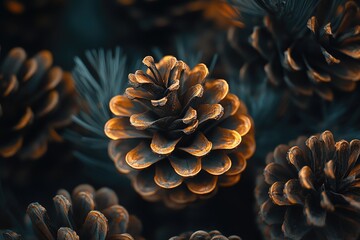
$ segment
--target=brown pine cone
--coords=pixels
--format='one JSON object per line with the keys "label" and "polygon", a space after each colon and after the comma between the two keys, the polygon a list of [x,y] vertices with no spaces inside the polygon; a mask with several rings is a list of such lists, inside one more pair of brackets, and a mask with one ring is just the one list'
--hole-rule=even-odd
{"label": "brown pine cone", "polygon": [[103,239],[110,240],[124,240],[143,239],[140,236],[142,226],[140,221],[134,215],[129,215],[126,209],[118,204],[118,199],[116,194],[113,190],[106,188],[102,188],[96,191],[92,186],[83,184],[76,187],[73,191],[71,196],[66,190],[59,190],[57,195],[53,198],[56,214],[53,218],[49,217],[46,209],[38,203],[33,203],[28,206],[27,213],[30,218],[36,237],[41,240],[53,240],[51,239],[66,240],[91,239],[98,240]]}
{"label": "brown pine cone", "polygon": [[21,235],[20,235],[15,232],[8,230],[1,233],[0,231],[0,239],[9,240],[21,240],[23,239]]}
{"label": "brown pine cone", "polygon": [[262,0],[233,0],[233,5],[238,8],[243,22],[247,26],[243,28],[234,28],[229,31],[229,39],[232,46],[239,52],[243,62],[242,72],[243,76],[249,71],[255,71],[261,75],[260,79],[266,79],[275,86],[284,86],[292,92],[291,96],[299,106],[306,107],[311,97],[317,95],[326,100],[330,101],[334,99],[334,89],[349,92],[354,90],[360,78],[360,44],[359,36],[360,13],[359,4],[352,0],[336,1],[321,0],[317,1],[304,1],[292,0],[283,2]]}
{"label": "brown pine cone", "polygon": [[170,238],[169,240],[241,240],[241,238],[237,236],[233,235],[228,237],[223,236],[219,231],[215,230],[208,232],[200,230],[195,232],[190,232],[184,233],[179,236],[175,236]]}
{"label": "brown pine cone", "polygon": [[[220,26],[227,27],[235,25],[243,25],[236,19],[237,15],[237,11],[224,0],[191,0],[193,1],[185,0],[180,1],[156,0],[107,0],[110,1],[116,2],[115,8],[125,13],[144,30],[150,30],[156,28],[161,28],[173,25],[177,26],[185,20],[194,19],[194,15],[199,20],[201,20],[201,14],[206,19],[213,21]],[[191,24],[191,21],[187,22]]]}
{"label": "brown pine cone", "polygon": [[19,45],[27,49],[49,48],[59,34],[58,27],[61,17],[64,15],[66,4],[72,2],[67,0],[2,0],[0,3],[0,23],[2,47],[8,49],[14,45]]}
{"label": "brown pine cone", "polygon": [[204,18],[213,21],[218,26],[224,28],[228,28],[232,26],[242,27],[243,25],[238,19],[238,10],[233,7],[225,0],[198,0],[192,1],[186,7],[191,11],[202,11]]}
{"label": "brown pine cone", "polygon": [[41,157],[47,150],[47,145],[50,140],[60,141],[62,139],[56,131],[70,123],[72,114],[76,111],[74,82],[70,73],[64,71],[60,68],[52,65],[52,56],[50,52],[46,51],[41,51],[32,58],[28,59],[25,51],[20,48],[13,48],[2,62],[0,72],[0,147],[0,157],[7,158],[14,156],[29,159],[35,159]]}
{"label": "brown pine cone", "polygon": [[251,157],[255,149],[254,135],[252,119],[247,114],[246,107],[236,96],[230,93],[227,82],[223,79],[207,80],[208,70],[204,64],[199,64],[190,70],[186,64],[172,56],[166,56],[156,63],[152,57],[148,56],[142,61],[148,68],[146,72],[139,70],[134,74],[129,74],[129,80],[132,87],[127,88],[124,95],[115,96],[110,102],[110,109],[117,117],[110,119],[105,126],[105,132],[108,137],[114,140],[109,143],[109,153],[119,171],[132,177],[135,190],[147,199],[157,200],[162,197],[168,205],[180,206],[215,193],[218,186],[230,186],[239,181],[241,172],[246,168],[246,160]]}
{"label": "brown pine cone", "polygon": [[345,240],[356,239],[360,237],[360,176],[359,172],[360,166],[360,141],[356,139],[349,142],[343,140],[335,142],[331,131],[326,131],[319,135],[308,138],[301,137],[289,146],[280,144],[267,158],[267,165],[264,170],[264,175],[259,177],[255,193],[260,211],[260,225],[266,239],[340,239]]}

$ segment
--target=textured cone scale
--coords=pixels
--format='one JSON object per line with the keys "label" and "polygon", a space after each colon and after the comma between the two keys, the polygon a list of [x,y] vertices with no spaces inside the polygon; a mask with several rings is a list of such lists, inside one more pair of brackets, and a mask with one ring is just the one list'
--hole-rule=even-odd
{"label": "textured cone scale", "polygon": [[175,236],[170,238],[169,240],[241,240],[241,238],[237,236],[233,235],[228,237],[226,237],[219,232],[220,231],[215,230],[208,232],[200,230],[195,232],[190,232],[184,233],[179,236]]}
{"label": "textured cone scale", "polygon": [[55,210],[55,215],[53,218],[49,217],[46,209],[38,203],[33,203],[28,206],[27,214],[30,218],[36,237],[40,240],[51,240],[55,239],[62,240],[95,239],[93,240],[126,240],[143,239],[140,237],[141,227],[141,223],[134,215],[129,215],[126,209],[118,204],[118,198],[113,190],[106,188],[102,188],[96,191],[92,186],[83,184],[76,187],[71,194],[65,190],[59,190],[57,195],[53,199]]}
{"label": "textured cone scale", "polygon": [[47,145],[50,140],[60,141],[62,139],[56,131],[71,122],[71,115],[76,111],[75,102],[75,91],[71,74],[67,72],[63,72],[61,68],[52,66],[52,56],[50,52],[46,51],[42,51],[33,57],[28,59],[24,50],[20,48],[14,48],[8,54],[2,62],[0,66],[0,157],[7,158],[14,156],[25,158],[35,159],[41,157],[47,150]]}
{"label": "textured cone scale", "polygon": [[149,56],[144,58],[143,62],[148,68],[146,72],[139,70],[129,76],[131,87],[127,88],[124,95],[115,96],[110,102],[110,109],[116,116],[107,122],[104,129],[107,136],[114,140],[109,143],[109,154],[120,172],[126,174],[132,178],[135,190],[145,198],[151,200],[163,199],[167,204],[175,207],[186,204],[200,198],[208,197],[215,193],[218,186],[230,186],[239,181],[241,172],[246,168],[246,160],[250,158],[255,150],[254,133],[252,120],[247,114],[246,107],[236,96],[230,93],[227,81],[220,79],[213,80],[207,79],[208,69],[204,64],[199,64],[191,69],[183,62],[172,56],[166,56],[157,63]]}
{"label": "textured cone scale", "polygon": [[249,72],[256,72],[275,86],[283,86],[290,90],[292,99],[301,107],[306,107],[312,96],[317,95],[326,100],[330,101],[334,99],[334,89],[349,92],[354,90],[360,78],[360,43],[359,34],[360,12],[358,3],[352,0],[329,1],[325,0],[317,1],[304,1],[290,0],[281,2],[270,0],[232,0],[234,6],[238,7],[243,21],[246,26],[242,28],[234,28],[230,30],[228,36],[231,44],[240,54],[244,63],[240,74],[245,75]]}
{"label": "textured cone scale", "polygon": [[301,137],[289,145],[279,145],[267,158],[267,165],[264,170],[263,176],[259,176],[256,189],[257,204],[260,210],[259,215],[260,225],[266,239],[340,239],[345,240],[356,239],[360,238],[360,180],[359,176],[360,162],[359,156],[360,152],[360,140],[354,140],[350,142],[343,140],[336,142],[331,132],[325,131],[320,135],[312,136],[308,139]]}

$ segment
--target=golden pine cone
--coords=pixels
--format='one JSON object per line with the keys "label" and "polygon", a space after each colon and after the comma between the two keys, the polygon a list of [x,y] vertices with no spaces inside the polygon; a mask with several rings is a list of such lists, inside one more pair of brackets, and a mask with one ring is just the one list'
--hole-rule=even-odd
{"label": "golden pine cone", "polygon": [[16,155],[21,158],[26,158],[35,159],[41,157],[47,150],[48,141],[52,140],[59,141],[62,139],[57,132],[58,129],[70,123],[72,115],[76,109],[75,98],[75,90],[73,80],[71,74],[63,71],[60,67],[52,66],[52,54],[48,51],[41,51],[32,58],[28,59],[25,51],[21,48],[13,48],[2,62],[0,72],[0,123],[1,127],[0,136],[0,156],[4,158],[8,158]]}
{"label": "golden pine cone", "polygon": [[140,235],[142,226],[140,221],[134,216],[129,214],[126,209],[118,204],[118,198],[115,192],[108,188],[102,188],[96,191],[92,186],[84,184],[76,187],[73,191],[71,195],[66,190],[60,189],[57,195],[53,198],[56,214],[52,219],[49,217],[46,209],[38,203],[33,203],[28,206],[27,214],[30,218],[36,237],[42,240],[51,240],[55,239],[62,240],[92,239],[97,240],[104,239],[108,240],[111,239],[126,240],[143,239]]}
{"label": "golden pine cone", "polygon": [[107,122],[104,129],[107,136],[114,140],[109,143],[109,154],[120,172],[132,177],[135,190],[147,199],[152,200],[162,199],[171,206],[180,206],[215,193],[218,186],[230,186],[239,181],[241,172],[246,168],[246,160],[251,157],[255,149],[253,122],[244,105],[234,94],[229,93],[229,86],[224,79],[207,80],[208,70],[205,64],[199,64],[191,69],[183,62],[172,56],[165,56],[156,64],[151,56],[143,58],[143,62],[148,68],[146,72],[139,70],[129,76],[131,87],[127,88],[124,95],[115,96],[110,102],[110,109],[116,116]]}

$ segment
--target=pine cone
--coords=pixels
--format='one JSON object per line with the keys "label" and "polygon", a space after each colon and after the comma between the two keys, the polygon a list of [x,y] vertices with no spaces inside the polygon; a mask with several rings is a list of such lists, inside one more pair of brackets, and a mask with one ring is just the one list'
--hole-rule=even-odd
{"label": "pine cone", "polygon": [[[107,14],[106,18],[107,24],[113,28],[112,36],[114,37],[124,45],[135,46],[138,50],[140,46],[146,53],[150,47],[161,45],[163,51],[166,47],[170,47],[178,38],[179,33],[184,33],[197,34],[198,32],[213,31],[226,29],[233,25],[238,25],[239,21],[235,17],[238,13],[224,0],[175,0],[171,1],[165,0],[106,0],[102,2],[104,10]],[[169,53],[175,54],[171,48]],[[147,39],[147,41],[142,41],[142,39]]]}
{"label": "pine cone", "polygon": [[134,74],[129,74],[129,80],[132,87],[127,88],[124,95],[115,96],[110,102],[110,109],[117,117],[110,119],[105,126],[105,132],[108,137],[114,140],[109,143],[109,153],[119,171],[132,177],[135,190],[145,198],[155,200],[162,198],[171,205],[178,206],[215,193],[217,186],[230,186],[239,181],[241,172],[246,168],[246,160],[252,156],[255,148],[253,125],[252,120],[247,114],[246,107],[237,97],[229,92],[227,81],[221,79],[213,80],[207,79],[208,69],[204,64],[199,64],[191,70],[185,63],[171,56],[165,56],[159,63],[155,63],[153,58],[149,56],[144,58],[143,62],[149,69],[145,72],[139,70]]}
{"label": "pine cone", "polygon": [[235,235],[227,237],[223,236],[219,231],[215,230],[208,232],[200,230],[195,232],[190,232],[184,233],[179,236],[175,236],[170,238],[169,240],[241,240],[241,238]]}
{"label": "pine cone", "polygon": [[202,11],[204,18],[214,22],[218,26],[225,29],[233,26],[241,27],[244,25],[239,21],[237,20],[238,16],[238,11],[234,8],[225,0],[197,0],[189,3],[187,7],[191,11]]}
{"label": "pine cone", "polygon": [[42,51],[32,58],[28,59],[24,50],[20,48],[13,48],[1,64],[0,75],[0,92],[1,96],[0,101],[0,156],[6,158],[17,156],[21,158],[26,158],[35,159],[40,157],[46,152],[49,139],[58,141],[62,140],[56,131],[71,122],[71,116],[75,110],[75,93],[73,81],[70,73],[64,72],[58,67],[52,67],[52,56],[50,52],[46,51]]}
{"label": "pine cone", "polygon": [[124,240],[143,239],[140,237],[141,227],[141,222],[135,216],[129,215],[126,209],[118,204],[118,198],[113,190],[106,188],[102,188],[96,191],[92,186],[83,184],[76,187],[73,191],[71,196],[66,190],[59,190],[57,195],[53,198],[56,214],[52,221],[49,217],[45,208],[38,203],[33,203],[28,206],[27,213],[30,218],[35,233],[38,238],[46,240],[55,239],[61,240],[70,239],[115,239]]}
{"label": "pine cone", "polygon": [[7,231],[0,232],[0,239],[9,240],[20,240],[24,239],[20,235],[15,232],[9,230],[5,230]]}
{"label": "pine cone", "polygon": [[2,37],[1,39],[2,49],[8,49],[15,45],[24,47],[26,49],[35,49],[50,48],[53,42],[56,38],[59,32],[57,26],[62,21],[59,21],[64,12],[66,4],[71,1],[65,0],[3,0],[0,4],[0,26]]}
{"label": "pine cone", "polygon": [[115,2],[121,10],[127,10],[127,14],[137,22],[143,29],[147,30],[154,28],[165,27],[172,24],[178,24],[177,20],[182,16],[190,16],[195,13],[203,14],[206,19],[212,20],[221,26],[240,25],[239,21],[236,21],[237,13],[225,0],[196,0],[191,1],[187,0],[183,1],[153,0],[109,0]]}
{"label": "pine cone", "polygon": [[360,140],[354,140],[350,142],[343,140],[335,142],[331,131],[325,131],[319,136],[312,136],[306,140],[303,136],[297,140],[292,147],[285,145],[279,145],[267,158],[267,165],[264,170],[264,176],[260,176],[257,184],[256,193],[257,202],[260,209],[260,221],[262,225],[262,230],[266,239],[354,239],[360,238],[360,213],[359,168]]}
{"label": "pine cone", "polygon": [[358,4],[354,0],[340,1],[302,1],[292,0],[280,2],[269,0],[233,0],[233,5],[239,9],[242,20],[246,27],[242,28],[234,28],[229,31],[229,39],[232,46],[239,52],[244,63],[240,74],[245,75],[247,71],[257,72],[261,79],[267,78],[269,82],[275,86],[284,86],[292,92],[291,96],[299,106],[306,107],[312,96],[316,94],[322,98],[329,101],[334,100],[334,90],[339,90],[349,92],[354,90],[360,78],[360,72],[358,26],[360,22],[360,12]]}

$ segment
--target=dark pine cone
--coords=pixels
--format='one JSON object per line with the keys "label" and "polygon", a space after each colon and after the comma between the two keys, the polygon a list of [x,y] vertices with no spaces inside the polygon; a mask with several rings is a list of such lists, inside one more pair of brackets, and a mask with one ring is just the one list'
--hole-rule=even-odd
{"label": "dark pine cone", "polygon": [[170,238],[169,240],[241,240],[241,238],[237,236],[233,235],[228,237],[223,236],[219,231],[215,230],[208,232],[200,230],[195,232],[190,232],[184,233],[179,236],[175,236]]}
{"label": "dark pine cone", "polygon": [[344,240],[357,239],[360,235],[360,161],[359,157],[360,151],[360,140],[353,140],[349,143],[344,140],[335,142],[331,131],[325,131],[319,136],[312,136],[307,139],[303,137],[298,139],[293,147],[285,145],[279,145],[267,158],[267,165],[264,171],[264,176],[259,176],[256,191],[256,196],[260,213],[260,221],[264,236],[268,239],[331,239]]}
{"label": "dark pine cone", "polygon": [[211,80],[207,79],[208,69],[204,64],[199,64],[191,70],[186,64],[172,56],[165,56],[159,63],[155,63],[153,58],[149,56],[144,58],[143,62],[149,69],[145,72],[139,70],[134,74],[129,74],[129,79],[132,86],[126,89],[125,94],[114,97],[110,102],[110,109],[117,117],[110,119],[105,126],[105,132],[108,137],[114,140],[109,143],[109,153],[119,171],[133,178],[133,183],[137,192],[147,199],[156,200],[162,197],[165,201],[174,207],[194,201],[198,198],[205,197],[215,192],[218,186],[230,186],[239,181],[241,172],[246,168],[246,160],[251,157],[255,149],[254,133],[252,120],[247,114],[246,106],[233,94],[229,93],[228,83],[223,79]]}
{"label": "dark pine cone", "polygon": [[46,51],[41,51],[32,58],[28,59],[24,50],[20,48],[13,48],[2,62],[0,72],[0,156],[6,158],[14,156],[35,159],[41,157],[46,151],[49,140],[61,141],[61,138],[57,132],[58,129],[70,123],[71,117],[75,110],[75,93],[73,80],[71,74],[67,72],[63,72],[61,68],[52,66],[52,56],[50,52]]}
{"label": "dark pine cone", "polygon": [[129,215],[126,209],[118,204],[118,199],[116,194],[113,190],[106,188],[102,188],[96,191],[92,186],[83,184],[76,187],[73,191],[71,196],[66,190],[59,190],[57,195],[53,198],[56,214],[52,222],[49,217],[46,209],[38,203],[33,203],[28,206],[27,213],[30,218],[36,237],[41,240],[54,240],[52,239],[65,240],[91,239],[98,240],[124,240],[143,239],[140,236],[142,226],[140,221],[134,215]]}
{"label": "dark pine cone", "polygon": [[23,239],[21,235],[17,234],[18,233],[11,231],[8,230],[4,231],[0,231],[0,239],[7,240],[21,240]]}
{"label": "dark pine cone", "polygon": [[36,49],[51,48],[54,39],[56,39],[58,26],[65,9],[68,0],[2,0],[0,3],[0,23],[2,47],[8,49],[15,45],[24,47],[26,49]]}
{"label": "dark pine cone", "polygon": [[[201,14],[207,19],[212,20],[221,26],[239,25],[239,21],[235,20],[237,16],[237,11],[224,0],[191,0],[193,1],[185,0],[174,0],[170,1],[166,0],[106,0],[117,4],[113,6],[127,14],[133,20],[132,22],[140,25],[143,30],[150,30],[156,28],[161,28],[173,25],[177,26],[186,19],[189,20],[189,18],[196,21],[195,17],[200,16],[197,20],[201,20]],[[187,22],[191,24],[191,21]],[[187,25],[188,28],[191,25]]]}
{"label": "dark pine cone", "polygon": [[231,44],[240,54],[244,63],[241,74],[251,71],[261,73],[263,79],[267,78],[270,83],[276,86],[285,86],[291,90],[291,96],[299,106],[306,107],[307,103],[315,93],[322,98],[329,101],[333,100],[335,89],[348,92],[353,91],[360,78],[360,40],[359,36],[360,12],[358,4],[352,0],[333,0],[307,1],[289,0],[285,1],[265,0],[232,0],[233,5],[237,6],[246,28],[234,28],[229,31],[229,39]]}

